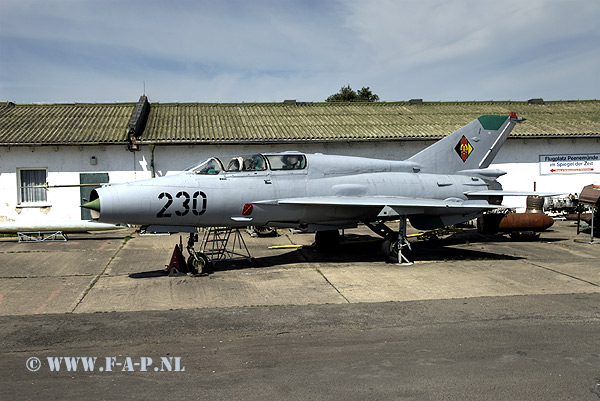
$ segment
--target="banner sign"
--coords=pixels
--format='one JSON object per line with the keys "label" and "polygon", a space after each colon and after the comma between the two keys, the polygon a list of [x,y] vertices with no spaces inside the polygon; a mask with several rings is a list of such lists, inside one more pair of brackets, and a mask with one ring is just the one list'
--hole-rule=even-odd
{"label": "banner sign", "polygon": [[600,153],[592,153],[588,154],[571,154],[549,155],[539,155],[540,175],[569,174],[600,173]]}

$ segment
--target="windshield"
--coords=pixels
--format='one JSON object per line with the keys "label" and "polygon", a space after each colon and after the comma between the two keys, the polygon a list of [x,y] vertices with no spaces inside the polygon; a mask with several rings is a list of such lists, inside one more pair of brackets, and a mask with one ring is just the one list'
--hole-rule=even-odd
{"label": "windshield", "polygon": [[215,157],[205,160],[187,168],[183,171],[189,171],[195,174],[208,175],[215,175],[222,171],[223,169],[221,161]]}

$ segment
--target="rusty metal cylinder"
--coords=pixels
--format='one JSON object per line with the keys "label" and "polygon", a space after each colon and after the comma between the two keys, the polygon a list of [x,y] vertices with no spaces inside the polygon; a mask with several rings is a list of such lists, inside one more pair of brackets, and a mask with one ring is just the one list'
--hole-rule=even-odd
{"label": "rusty metal cylinder", "polygon": [[516,231],[532,231],[537,232],[546,230],[553,225],[554,220],[548,216],[542,213],[509,213],[507,214],[485,214],[478,220],[480,232],[490,234],[501,232],[506,233]]}

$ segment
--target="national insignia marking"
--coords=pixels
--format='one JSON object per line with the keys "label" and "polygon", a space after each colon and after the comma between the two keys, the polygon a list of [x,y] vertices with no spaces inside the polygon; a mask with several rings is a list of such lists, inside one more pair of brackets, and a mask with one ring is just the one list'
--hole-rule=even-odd
{"label": "national insignia marking", "polygon": [[459,142],[457,144],[454,149],[462,160],[464,162],[465,162],[473,150],[473,148],[465,136],[463,135]]}

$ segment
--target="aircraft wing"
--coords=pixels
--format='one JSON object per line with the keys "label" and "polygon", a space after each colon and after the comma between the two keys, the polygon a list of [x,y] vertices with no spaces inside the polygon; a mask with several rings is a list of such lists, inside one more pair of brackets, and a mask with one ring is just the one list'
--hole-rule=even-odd
{"label": "aircraft wing", "polygon": [[471,200],[449,199],[444,200],[434,199],[399,197],[371,196],[323,196],[319,197],[311,197],[289,198],[271,201],[255,202],[259,204],[284,205],[313,206],[361,207],[382,208],[379,217],[390,217],[400,215],[422,214],[427,211],[459,213],[462,211],[471,211],[474,209],[495,209],[504,206],[492,205],[484,200]]}
{"label": "aircraft wing", "polygon": [[515,191],[493,190],[480,190],[482,191],[466,192],[465,195],[470,196],[539,196],[543,197],[552,196],[557,196],[563,194],[563,192],[537,192]]}

